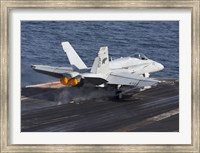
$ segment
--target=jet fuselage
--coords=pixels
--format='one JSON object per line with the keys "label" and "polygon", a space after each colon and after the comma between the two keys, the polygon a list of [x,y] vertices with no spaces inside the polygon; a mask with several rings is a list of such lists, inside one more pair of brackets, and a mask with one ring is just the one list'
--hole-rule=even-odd
{"label": "jet fuselage", "polygon": [[124,69],[132,73],[139,74],[150,73],[159,71],[163,69],[164,67],[163,65],[159,63],[149,59],[139,59],[131,57],[127,57],[123,58],[124,57],[113,60],[109,62],[109,66],[111,70]]}

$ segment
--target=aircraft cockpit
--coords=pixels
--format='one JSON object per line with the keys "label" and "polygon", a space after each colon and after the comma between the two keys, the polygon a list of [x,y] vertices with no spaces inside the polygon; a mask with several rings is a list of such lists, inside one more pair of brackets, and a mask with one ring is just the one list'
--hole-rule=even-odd
{"label": "aircraft cockpit", "polygon": [[140,53],[136,53],[132,55],[129,57],[136,58],[137,58],[141,60],[148,60],[148,59],[144,54]]}

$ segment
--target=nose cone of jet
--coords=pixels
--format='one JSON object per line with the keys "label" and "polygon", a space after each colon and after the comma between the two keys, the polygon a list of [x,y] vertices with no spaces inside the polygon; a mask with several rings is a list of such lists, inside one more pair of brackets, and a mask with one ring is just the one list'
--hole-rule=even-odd
{"label": "nose cone of jet", "polygon": [[158,69],[159,70],[165,69],[164,68],[164,66],[162,64],[158,63],[156,65]]}

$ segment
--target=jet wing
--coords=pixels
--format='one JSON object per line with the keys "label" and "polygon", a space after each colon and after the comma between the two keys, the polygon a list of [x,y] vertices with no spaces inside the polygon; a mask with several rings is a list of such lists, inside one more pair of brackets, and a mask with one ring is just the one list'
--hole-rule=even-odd
{"label": "jet wing", "polygon": [[160,81],[152,79],[148,78],[145,78],[141,76],[136,74],[132,74],[127,72],[111,72],[108,77],[107,80],[108,81],[107,84],[125,85],[140,87],[149,86],[157,85],[156,84]]}
{"label": "jet wing", "polygon": [[74,72],[72,68],[68,67],[55,67],[43,65],[31,65],[32,69],[40,73],[41,73],[51,76],[55,77],[60,78],[64,76],[69,77],[67,78],[72,78],[78,76],[79,74],[78,72]]}

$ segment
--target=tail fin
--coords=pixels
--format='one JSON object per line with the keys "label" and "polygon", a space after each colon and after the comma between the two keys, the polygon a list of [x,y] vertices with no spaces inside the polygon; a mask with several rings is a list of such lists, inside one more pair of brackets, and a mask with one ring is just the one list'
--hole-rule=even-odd
{"label": "tail fin", "polygon": [[108,47],[101,47],[97,57],[95,59],[92,67],[91,70],[92,73],[100,73],[104,74],[108,72],[109,70],[109,64],[108,51]]}
{"label": "tail fin", "polygon": [[62,46],[64,51],[66,54],[71,65],[74,66],[79,69],[83,69],[87,68],[87,67],[83,61],[81,59],[73,48],[70,44],[69,42],[62,42]]}

